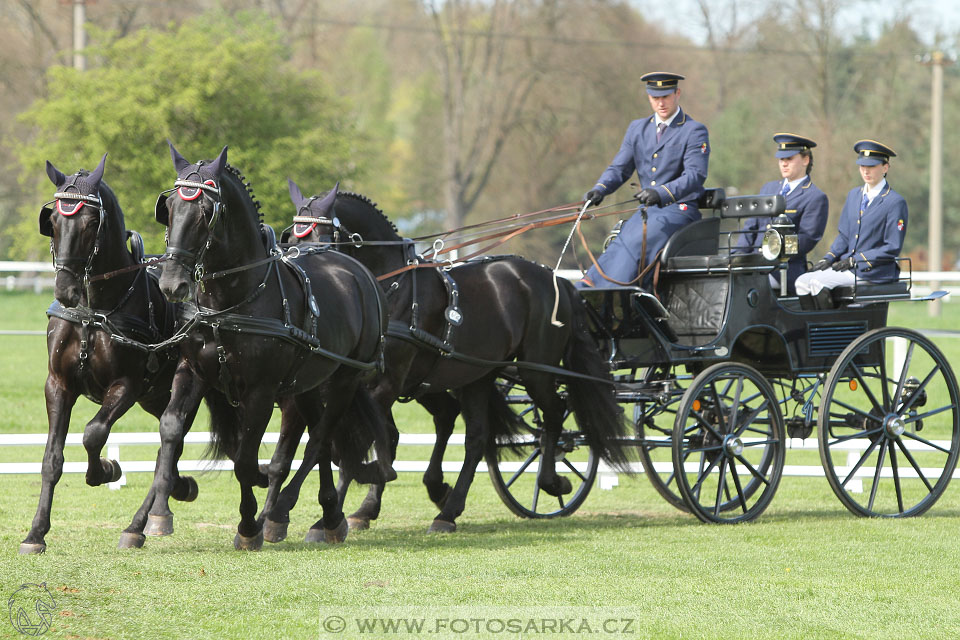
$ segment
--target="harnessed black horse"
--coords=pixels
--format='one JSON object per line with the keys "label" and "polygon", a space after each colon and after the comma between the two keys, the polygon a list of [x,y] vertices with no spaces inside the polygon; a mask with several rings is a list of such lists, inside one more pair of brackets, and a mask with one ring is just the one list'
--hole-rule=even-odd
{"label": "harnessed black horse", "polygon": [[[557,391],[563,373],[572,410],[590,445],[609,463],[622,468],[627,456],[618,442],[626,425],[615,401],[609,370],[588,332],[583,302],[569,281],[556,279],[551,270],[513,255],[472,261],[446,270],[439,262],[426,269],[413,269],[382,279],[390,304],[390,321],[386,351],[386,371],[376,381],[371,393],[388,416],[395,400],[414,397],[426,405],[434,417],[438,437],[424,481],[431,499],[441,508],[429,531],[454,532],[479,460],[498,438],[509,438],[518,427],[515,416],[496,387],[495,379],[506,366],[517,365],[519,377],[543,417],[544,441],[538,480],[539,488],[556,497],[571,492],[570,481],[556,473],[554,452],[568,405]],[[291,180],[290,193],[298,212],[290,235],[302,242],[319,230],[321,241],[336,241],[342,251],[355,256],[377,274],[392,274],[418,262],[411,242],[400,239],[395,227],[370,200],[357,194],[330,192],[323,197],[305,198]],[[454,488],[443,482],[441,462],[459,408],[466,422],[465,459]],[[267,522],[287,523],[305,474],[301,471],[312,462],[305,453],[303,465],[282,493]],[[351,527],[364,528],[378,515],[383,487],[374,485],[358,511],[350,516]],[[341,504],[351,477],[348,469],[340,477]],[[397,429],[390,417],[394,438]],[[445,393],[453,389],[456,399]],[[562,360],[567,370],[557,368]]]}
{"label": "harnessed black horse", "polygon": [[[144,267],[143,243],[138,233],[126,230],[122,211],[112,189],[102,180],[106,154],[93,172],[81,171],[68,177],[47,161],[46,172],[57,189],[53,201],[42,208],[39,218],[40,233],[51,238],[51,251],[56,272],[55,301],[47,311],[48,374],[44,390],[50,430],[42,463],[42,483],[38,508],[30,531],[20,546],[20,553],[42,553],[46,548],[45,535],[49,530],[53,493],[63,469],[63,449],[72,409],[81,394],[102,407],[84,429],[83,443],[88,455],[87,484],[93,487],[120,479],[120,464],[99,456],[114,423],[136,403],[158,418],[167,404],[177,356],[176,351],[152,349],[175,333],[176,309],[163,298],[156,280]],[[194,478],[174,476],[172,496],[181,500],[193,500],[198,493]],[[143,526],[128,535],[128,546],[142,546]]]}
{"label": "harnessed black horse", "polygon": [[[172,190],[161,195],[156,208],[157,220],[167,226],[166,263],[159,283],[168,300],[185,301],[196,295],[197,313],[188,321],[181,344],[182,359],[174,376],[172,398],[160,421],[161,447],[154,483],[158,501],[170,492],[175,446],[182,441],[185,416],[196,410],[205,389],[216,388],[237,408],[238,424],[212,423],[213,451],[230,455],[241,487],[240,521],[234,543],[237,549],[260,549],[263,538],[252,487],[264,483],[256,454],[276,400],[293,407],[311,428],[311,453],[320,463],[322,519],[309,532],[307,540],[344,541],[347,528],[332,479],[331,448],[334,444],[348,468],[374,441],[383,462],[387,460],[383,420],[361,383],[381,366],[386,310],[382,292],[373,277],[359,262],[339,252],[319,250],[283,254],[273,241],[272,229],[262,223],[258,206],[239,172],[228,164],[226,146],[214,161],[191,164],[169,145],[178,177]],[[392,468],[381,462],[379,481],[395,478]],[[353,442],[363,442],[362,449],[353,450]]]}

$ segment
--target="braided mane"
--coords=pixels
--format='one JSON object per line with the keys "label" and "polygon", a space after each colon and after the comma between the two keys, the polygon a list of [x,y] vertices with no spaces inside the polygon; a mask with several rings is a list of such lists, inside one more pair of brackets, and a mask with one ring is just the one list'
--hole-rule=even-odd
{"label": "braided mane", "polygon": [[394,223],[383,213],[378,204],[373,201],[368,197],[364,195],[352,192],[340,191],[337,197],[344,197],[356,200],[368,205],[375,210],[392,229],[399,236],[399,231]]}
{"label": "braided mane", "polygon": [[263,215],[260,202],[256,197],[253,191],[251,184],[239,170],[228,162],[225,166],[226,170],[242,184],[256,209],[259,221],[263,223]]}

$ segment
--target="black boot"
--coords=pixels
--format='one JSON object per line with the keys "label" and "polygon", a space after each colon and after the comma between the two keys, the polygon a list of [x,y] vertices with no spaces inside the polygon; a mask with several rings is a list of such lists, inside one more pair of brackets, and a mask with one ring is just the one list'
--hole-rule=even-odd
{"label": "black boot", "polygon": [[807,311],[817,309],[816,304],[814,299],[812,295],[808,294],[803,294],[798,296],[800,303],[801,309]]}
{"label": "black boot", "polygon": [[827,288],[823,288],[815,295],[815,304],[817,309],[831,309],[835,308],[832,296],[832,290]]}

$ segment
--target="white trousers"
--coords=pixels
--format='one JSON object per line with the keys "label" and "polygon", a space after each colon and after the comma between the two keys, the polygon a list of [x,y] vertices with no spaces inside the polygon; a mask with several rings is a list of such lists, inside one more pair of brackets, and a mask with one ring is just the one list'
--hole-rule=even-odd
{"label": "white trousers", "polygon": [[835,271],[832,269],[828,269],[821,271],[813,271],[802,274],[798,277],[795,284],[797,295],[803,295],[807,294],[816,295],[824,288],[831,289],[844,286],[854,286],[856,278],[853,270],[841,271]]}

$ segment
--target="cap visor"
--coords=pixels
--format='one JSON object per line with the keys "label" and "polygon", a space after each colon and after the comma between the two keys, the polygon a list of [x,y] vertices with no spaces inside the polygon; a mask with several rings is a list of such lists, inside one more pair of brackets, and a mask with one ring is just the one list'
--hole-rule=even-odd
{"label": "cap visor", "polygon": [[648,87],[646,92],[650,95],[654,97],[662,97],[673,93],[676,91],[676,87],[670,88],[652,88]]}
{"label": "cap visor", "polygon": [[794,149],[787,149],[785,150],[778,150],[775,154],[776,158],[781,159],[789,158],[799,153],[801,151]]}
{"label": "cap visor", "polygon": [[857,165],[864,166],[874,166],[884,164],[883,161],[878,158],[866,157],[859,157],[856,162]]}

